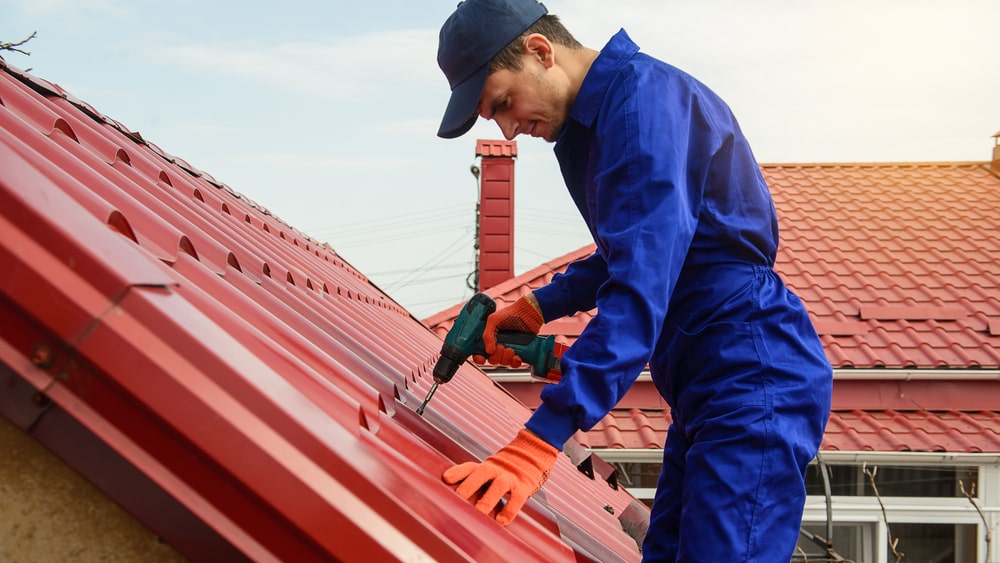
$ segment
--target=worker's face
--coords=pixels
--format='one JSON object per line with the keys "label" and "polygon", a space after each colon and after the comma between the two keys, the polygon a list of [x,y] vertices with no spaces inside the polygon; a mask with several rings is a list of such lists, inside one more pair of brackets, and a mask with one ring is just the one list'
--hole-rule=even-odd
{"label": "worker's face", "polygon": [[518,70],[503,69],[491,73],[487,79],[477,112],[481,117],[495,121],[506,139],[511,140],[521,133],[553,142],[558,138],[569,112],[568,82],[564,79],[565,75],[558,67],[548,64],[535,53],[525,54],[523,67]]}

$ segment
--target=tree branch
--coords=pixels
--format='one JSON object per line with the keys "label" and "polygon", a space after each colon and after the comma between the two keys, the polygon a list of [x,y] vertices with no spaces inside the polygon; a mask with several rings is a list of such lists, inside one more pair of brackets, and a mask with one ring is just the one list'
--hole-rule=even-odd
{"label": "tree branch", "polygon": [[963,480],[958,481],[960,492],[966,497],[976,510],[984,524],[986,548],[986,553],[984,561],[989,562],[990,554],[990,547],[992,536],[989,524],[981,508],[975,498],[975,482],[970,483],[970,489],[968,492],[965,490]]}
{"label": "tree branch", "polygon": [[899,563],[903,558],[905,554],[897,551],[898,538],[893,538],[889,524],[885,507],[877,488],[875,481],[875,476],[877,473],[877,466],[874,466],[872,470],[867,469],[867,463],[864,463],[862,467],[863,473],[868,477],[876,498],[880,505],[886,526],[888,543],[896,563]]}
{"label": "tree branch", "polygon": [[33,31],[28,37],[17,42],[6,42],[0,43],[0,51],[11,51],[30,56],[30,52],[19,48],[20,47],[26,44],[37,36],[37,31]]}

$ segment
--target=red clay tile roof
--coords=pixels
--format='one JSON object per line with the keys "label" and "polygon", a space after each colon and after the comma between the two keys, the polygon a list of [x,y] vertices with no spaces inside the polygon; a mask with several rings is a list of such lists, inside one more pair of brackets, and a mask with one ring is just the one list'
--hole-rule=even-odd
{"label": "red clay tile roof", "polygon": [[639,560],[637,542],[622,530],[622,522],[640,526],[649,514],[626,492],[585,476],[563,455],[545,486],[508,528],[499,527],[440,481],[440,473],[452,463],[484,457],[508,442],[530,413],[468,362],[439,392],[421,419],[413,411],[428,391],[441,340],[326,245],[315,241],[225,185],[164,152],[55,85],[5,66],[0,58],[0,322],[0,412],[50,447],[184,554],[194,559],[363,560]]}
{"label": "red clay tile roof", "polygon": [[[963,412],[985,388],[995,396],[1000,389],[1000,283],[1000,178],[984,163],[872,163],[868,164],[812,164],[762,165],[762,170],[772,190],[779,217],[781,240],[776,269],[807,305],[832,364],[838,369],[935,370],[945,380],[949,370],[993,371],[992,377],[940,393],[942,411],[928,412],[915,405],[913,418],[894,407],[876,407],[856,416],[852,407],[836,400],[843,383],[835,383],[835,407],[823,449],[929,450],[1000,452],[997,412]],[[582,440],[598,447],[645,447],[662,443],[667,411],[632,409],[624,402]],[[553,260],[487,291],[502,306],[547,283],[570,263],[594,252],[593,244]],[[986,429],[970,437],[971,444],[955,438],[934,443],[913,425],[890,425],[890,421],[913,420],[925,425],[958,425],[964,417],[979,417]],[[592,316],[593,311],[546,324],[541,331],[572,343]],[[439,334],[445,334],[460,308],[461,303],[423,321]],[[885,422],[879,432],[846,431],[845,421]],[[858,398],[858,389],[852,388],[841,395]],[[950,436],[966,435],[953,427]],[[877,370],[867,376],[877,379]]]}
{"label": "red clay tile roof", "polygon": [[[924,164],[834,164],[761,166],[778,207],[781,241],[776,269],[807,305],[832,364],[838,368],[1000,368],[1000,258],[1000,179],[983,163],[928,163]],[[496,286],[489,291],[500,307],[547,283],[568,264],[593,252],[595,245],[588,245]],[[586,324],[593,311],[550,323],[543,330],[572,342]],[[461,303],[423,321],[442,335],[459,310]]]}
{"label": "red clay tile roof", "polygon": [[1000,318],[1000,181],[985,163],[923,163],[909,164],[772,165],[762,167],[779,211],[781,238],[777,269],[806,303],[821,334],[828,356],[836,368],[1000,368],[1000,336],[989,327]]}
{"label": "red clay tile roof", "polygon": [[[1000,413],[993,411],[963,411],[839,410],[832,413],[821,447],[822,451],[866,451],[889,452],[913,451],[963,453],[1000,453]],[[668,410],[617,409],[607,415],[588,433],[578,433],[577,438],[582,445],[592,448],[614,448],[637,449],[662,448],[670,420]]]}

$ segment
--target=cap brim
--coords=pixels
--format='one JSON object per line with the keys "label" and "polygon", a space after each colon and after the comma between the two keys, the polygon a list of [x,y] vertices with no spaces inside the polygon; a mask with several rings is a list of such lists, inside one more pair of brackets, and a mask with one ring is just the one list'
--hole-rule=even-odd
{"label": "cap brim", "polygon": [[438,136],[444,138],[456,138],[468,132],[473,126],[478,118],[477,109],[489,71],[489,67],[487,63],[475,73],[457,86],[453,90],[438,132]]}

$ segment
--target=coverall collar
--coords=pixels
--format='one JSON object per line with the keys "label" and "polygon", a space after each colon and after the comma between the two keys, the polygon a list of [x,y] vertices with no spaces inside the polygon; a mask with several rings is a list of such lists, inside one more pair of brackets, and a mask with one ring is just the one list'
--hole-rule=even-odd
{"label": "coverall collar", "polygon": [[639,51],[639,46],[632,41],[624,29],[620,29],[609,41],[592,64],[577,94],[570,113],[570,118],[587,127],[592,126],[598,115],[603,98],[615,71]]}

